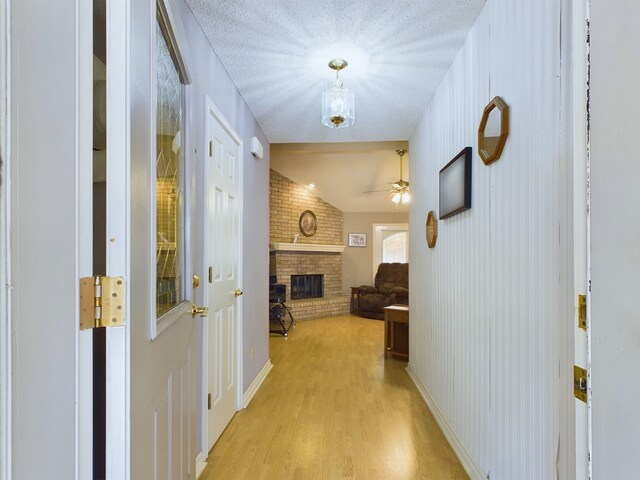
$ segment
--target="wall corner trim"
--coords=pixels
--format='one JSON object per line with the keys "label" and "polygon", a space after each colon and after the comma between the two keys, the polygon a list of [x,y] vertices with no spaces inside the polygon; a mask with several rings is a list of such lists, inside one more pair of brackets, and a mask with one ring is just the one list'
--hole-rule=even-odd
{"label": "wall corner trim", "polygon": [[428,407],[460,461],[464,469],[472,480],[485,480],[488,478],[486,474],[473,458],[463,445],[439,408],[425,387],[412,369],[410,365],[407,365],[406,370],[410,378],[411,378]]}
{"label": "wall corner trim", "polygon": [[267,361],[255,378],[249,386],[243,395],[243,408],[247,408],[250,402],[262,384],[273,367],[273,365],[268,358]]}

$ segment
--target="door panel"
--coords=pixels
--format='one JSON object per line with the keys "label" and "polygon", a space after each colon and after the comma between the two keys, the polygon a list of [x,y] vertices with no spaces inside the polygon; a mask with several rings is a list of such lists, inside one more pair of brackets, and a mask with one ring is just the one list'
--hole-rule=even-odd
{"label": "door panel", "polygon": [[240,287],[238,275],[239,263],[238,199],[240,191],[238,165],[240,146],[239,138],[232,132],[211,101],[207,98],[206,132],[209,155],[205,166],[206,176],[206,187],[209,196],[207,217],[206,262],[213,270],[212,282],[208,284],[207,299],[208,305],[213,314],[208,323],[207,364],[207,380],[213,403],[207,415],[207,450],[210,450],[238,408],[238,353],[237,349],[239,316],[237,305],[239,297],[234,296],[234,291]]}
{"label": "door panel", "polygon": [[154,422],[154,430],[153,435],[155,440],[153,444],[154,446],[154,461],[155,469],[153,478],[168,478],[168,461],[171,457],[166,453],[169,453],[169,441],[168,414],[169,410],[167,396],[167,392],[163,392],[161,396],[157,399],[153,410]]}
{"label": "door panel", "polygon": [[640,364],[640,309],[637,302],[640,288],[640,222],[637,209],[640,204],[638,148],[640,93],[637,87],[640,80],[640,68],[634,36],[640,17],[640,2],[617,2],[615,10],[611,11],[611,3],[603,0],[591,0],[589,4],[590,52],[590,206],[590,262],[588,301],[592,354],[591,362],[592,424],[591,476],[595,479],[630,479],[639,477],[640,411],[638,404],[640,385],[634,373]]}
{"label": "door panel", "polygon": [[79,278],[92,275],[92,148],[91,141],[92,109],[92,10],[90,2],[47,2],[21,0],[0,3],[0,8],[10,7],[11,157],[2,159],[10,164],[10,179],[1,179],[0,188],[11,188],[10,247],[9,294],[11,329],[11,478],[30,479],[58,479],[91,478],[92,470],[92,348],[92,331],[79,331]]}
{"label": "door panel", "polygon": [[204,201],[194,190],[195,178],[190,81],[181,52],[182,42],[177,32],[179,19],[163,1],[156,2],[130,2],[131,25],[137,25],[131,32],[131,211],[130,215],[131,249],[130,386],[130,477],[134,479],[193,478],[195,465],[195,375],[193,357],[195,342],[195,320],[190,313],[195,291],[191,284],[194,272],[193,261],[196,240],[204,234],[194,218],[195,203]]}

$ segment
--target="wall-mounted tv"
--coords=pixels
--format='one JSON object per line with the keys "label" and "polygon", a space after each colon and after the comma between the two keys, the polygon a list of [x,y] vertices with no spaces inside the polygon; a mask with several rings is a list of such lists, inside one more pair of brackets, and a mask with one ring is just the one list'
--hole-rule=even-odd
{"label": "wall-mounted tv", "polygon": [[466,147],[439,171],[439,215],[440,219],[445,219],[471,208],[472,147]]}

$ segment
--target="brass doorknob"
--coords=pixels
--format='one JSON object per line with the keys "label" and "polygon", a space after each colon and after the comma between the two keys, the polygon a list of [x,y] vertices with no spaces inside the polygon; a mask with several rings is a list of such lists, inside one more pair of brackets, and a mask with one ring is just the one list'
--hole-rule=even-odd
{"label": "brass doorknob", "polygon": [[239,296],[243,295],[243,291],[241,289],[237,288],[234,291],[234,295],[235,297],[239,297]]}
{"label": "brass doorknob", "polygon": [[207,317],[208,313],[208,307],[199,307],[194,304],[193,304],[191,308],[191,313],[193,318],[197,315],[199,315],[202,317]]}

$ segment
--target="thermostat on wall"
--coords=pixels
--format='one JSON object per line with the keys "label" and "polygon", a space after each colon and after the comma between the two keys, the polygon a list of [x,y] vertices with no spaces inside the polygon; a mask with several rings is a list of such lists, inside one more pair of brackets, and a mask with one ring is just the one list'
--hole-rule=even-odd
{"label": "thermostat on wall", "polygon": [[253,156],[259,160],[263,158],[263,146],[259,140],[255,137],[252,137],[251,142],[251,152]]}

